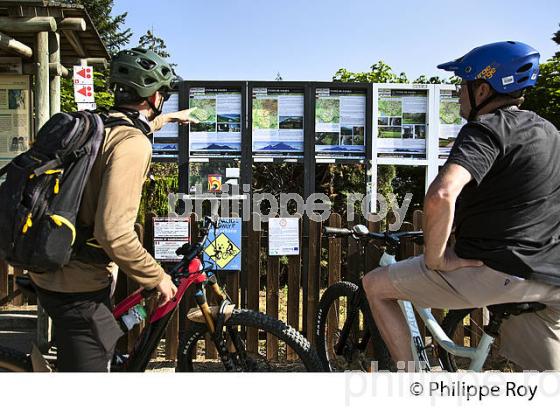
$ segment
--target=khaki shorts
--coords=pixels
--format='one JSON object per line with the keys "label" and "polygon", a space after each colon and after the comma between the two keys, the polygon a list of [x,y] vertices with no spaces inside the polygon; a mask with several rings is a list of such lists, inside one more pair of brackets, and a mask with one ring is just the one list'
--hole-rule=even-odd
{"label": "khaki shorts", "polygon": [[449,272],[429,270],[425,265],[423,256],[418,256],[389,266],[389,276],[395,288],[417,306],[446,309],[476,308],[505,303],[540,302],[548,306],[542,311],[513,316],[504,321],[500,329],[501,337],[500,353],[523,368],[529,370],[560,370],[560,287],[516,277],[497,271],[485,266],[464,268]]}

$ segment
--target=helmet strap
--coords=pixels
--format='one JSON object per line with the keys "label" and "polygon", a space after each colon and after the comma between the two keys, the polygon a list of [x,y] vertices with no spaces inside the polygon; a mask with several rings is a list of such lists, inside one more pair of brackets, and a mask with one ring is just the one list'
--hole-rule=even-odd
{"label": "helmet strap", "polygon": [[145,100],[153,111],[156,117],[162,114],[162,110],[164,101],[162,98],[158,107],[157,107],[150,101],[149,97],[145,99]]}
{"label": "helmet strap", "polygon": [[474,81],[467,81],[467,87],[468,91],[471,110],[467,121],[474,121],[480,110],[486,106],[496,98],[499,95],[495,92],[478,105],[476,103],[475,94]]}

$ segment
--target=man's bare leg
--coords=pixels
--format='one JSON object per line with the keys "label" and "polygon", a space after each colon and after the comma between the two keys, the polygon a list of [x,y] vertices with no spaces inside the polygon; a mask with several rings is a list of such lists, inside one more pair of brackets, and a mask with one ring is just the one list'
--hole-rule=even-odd
{"label": "man's bare leg", "polygon": [[406,299],[392,284],[388,276],[388,267],[382,267],[368,273],[362,280],[364,290],[367,296],[371,312],[382,337],[386,344],[392,357],[395,362],[404,362],[408,367],[408,363],[413,361],[411,349],[411,335],[407,322],[399,305],[398,300]]}

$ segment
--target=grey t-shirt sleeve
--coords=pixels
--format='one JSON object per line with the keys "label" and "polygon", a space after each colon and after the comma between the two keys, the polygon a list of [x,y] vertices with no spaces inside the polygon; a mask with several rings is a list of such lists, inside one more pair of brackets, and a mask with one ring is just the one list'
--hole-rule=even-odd
{"label": "grey t-shirt sleeve", "polygon": [[452,163],[460,165],[466,169],[471,175],[478,185],[492,167],[501,150],[500,144],[495,136],[488,130],[480,126],[472,124],[467,124],[461,130],[451,150],[451,152],[446,164]]}

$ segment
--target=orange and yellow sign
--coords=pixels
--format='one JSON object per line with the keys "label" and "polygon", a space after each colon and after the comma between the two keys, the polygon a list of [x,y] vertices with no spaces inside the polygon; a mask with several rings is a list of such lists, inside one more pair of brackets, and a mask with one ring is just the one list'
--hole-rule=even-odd
{"label": "orange and yellow sign", "polygon": [[219,174],[209,174],[208,177],[208,192],[221,192],[222,184],[222,176]]}

